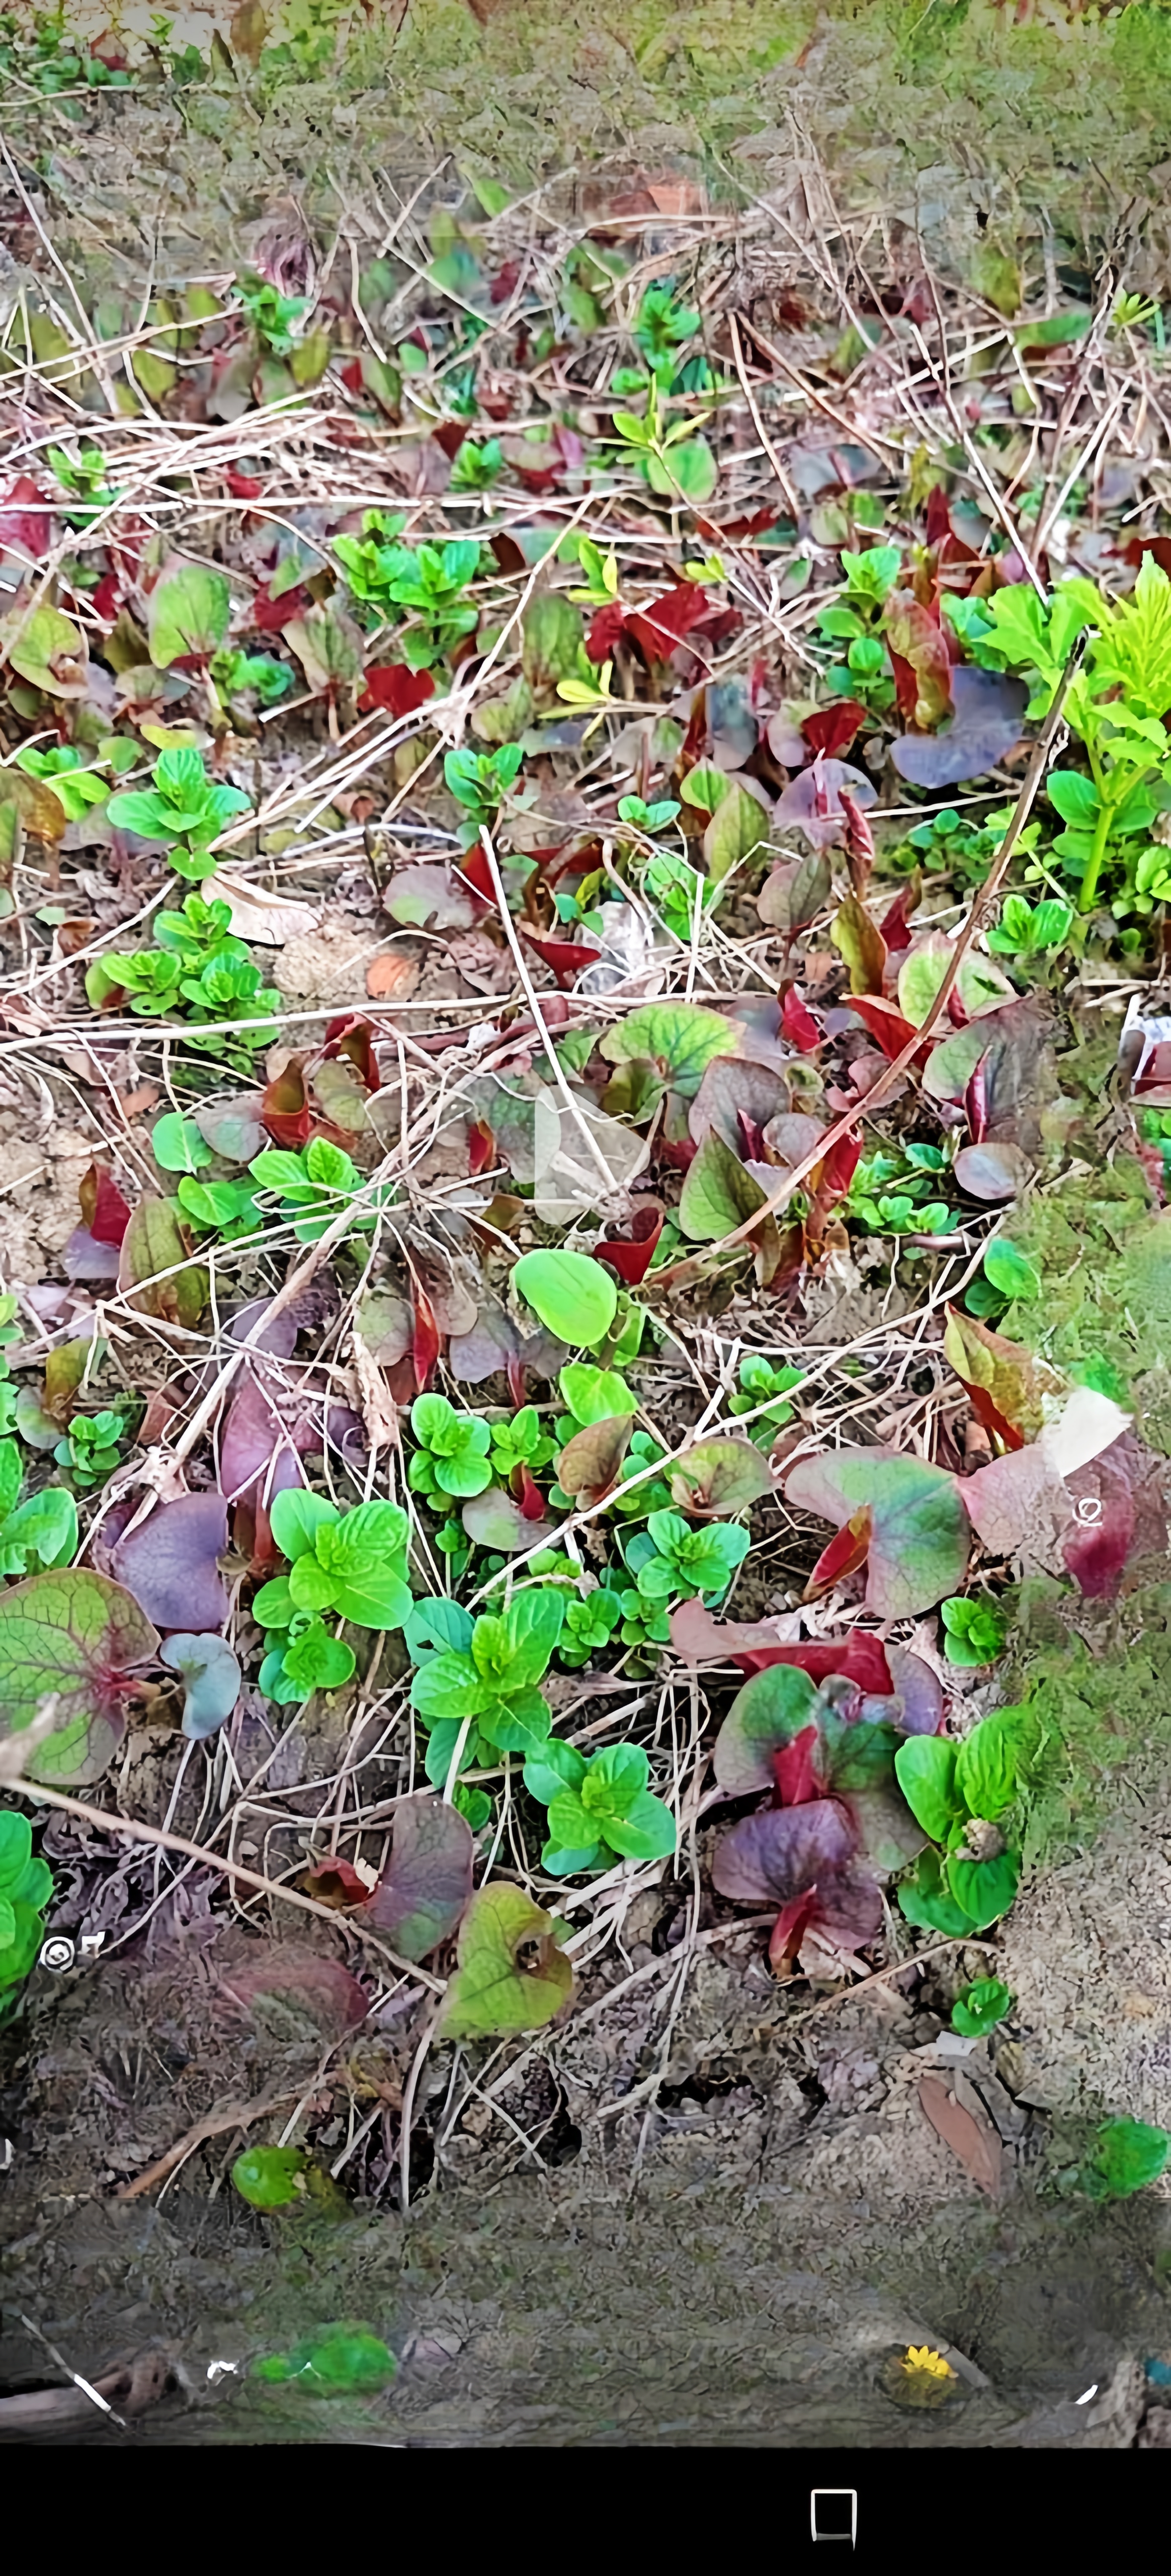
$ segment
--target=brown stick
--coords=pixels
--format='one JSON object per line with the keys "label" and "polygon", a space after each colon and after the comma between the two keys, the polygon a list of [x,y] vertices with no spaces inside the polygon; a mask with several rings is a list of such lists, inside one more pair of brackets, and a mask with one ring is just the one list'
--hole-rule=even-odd
{"label": "brown stick", "polygon": [[843,1139],[852,1134],[911,1065],[944,1011],[963,962],[1002,885],[1041,782],[1060,723],[1065,699],[1083,650],[1079,644],[1068,659],[1044,728],[1035,749],[1003,842],[981,893],[974,899],[968,921],[956,941],[945,974],[924,1021],[857,1107],[840,1117],[759,1209],[722,1239],[654,1274],[657,1287],[749,1238],[765,1220],[785,1207],[798,1187]]}
{"label": "brown stick", "polygon": [[399,1958],[386,1943],[372,1935],[360,1921],[246,1868],[241,1862],[226,1860],[207,1848],[168,1831],[104,1811],[41,1784],[20,1778],[4,1784],[9,1791],[54,1806],[108,1833],[124,1835],[184,1854],[234,1882],[238,1880],[258,1891],[332,1924],[336,1930],[341,1921],[402,1974],[418,1978],[440,1996],[446,1991],[444,1982],[429,1975],[425,1970]]}
{"label": "brown stick", "polygon": [[248,2127],[270,2110],[294,2097],[299,2088],[291,2087],[276,2093],[265,2094],[250,2101],[230,2105],[223,2112],[207,2115],[132,2182],[120,2186],[113,2196],[120,2200],[132,2200],[147,2192],[174,2170],[202,2143],[238,2128]]}
{"label": "brown stick", "polygon": [[753,422],[787,504],[793,515],[795,525],[800,522],[801,506],[796,491],[765,426],[745,367],[736,314],[730,311],[728,318],[733,355],[737,373]]}

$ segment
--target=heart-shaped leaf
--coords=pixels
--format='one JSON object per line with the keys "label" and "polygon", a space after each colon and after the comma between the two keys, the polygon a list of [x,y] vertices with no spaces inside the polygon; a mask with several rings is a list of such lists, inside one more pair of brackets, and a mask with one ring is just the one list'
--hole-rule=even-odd
{"label": "heart-shaped leaf", "polygon": [[563,1492],[572,1496],[578,1504],[598,1499],[610,1490],[617,1478],[619,1468],[629,1446],[634,1426],[634,1414],[624,1413],[585,1426],[570,1439],[556,1461],[557,1478]]}
{"label": "heart-shaped leaf", "polygon": [[986,1204],[1002,1204],[1018,1195],[1032,1176],[1032,1165],[1027,1155],[1017,1146],[1009,1142],[986,1141],[965,1146],[956,1154],[953,1171],[957,1184],[968,1196]]}
{"label": "heart-shaped leaf", "polygon": [[835,1799],[820,1799],[796,1807],[765,1809],[745,1819],[719,1841],[712,1867],[713,1884],[720,1894],[738,1902],[785,1904],[849,1861],[856,1851],[856,1834],[844,1806]]}
{"label": "heart-shaped leaf", "polygon": [[573,1993],[572,1963],[558,1944],[556,1922],[518,1887],[497,1881],[477,1891],[463,1919],[458,1940],[457,1969],[446,1990],[443,2024],[447,2037],[473,2039],[535,2030],[551,2020]]}
{"label": "heart-shaped leaf", "polygon": [[737,1054],[742,1033],[732,1021],[694,1003],[651,1004],[633,1012],[606,1033],[600,1042],[602,1054],[616,1066],[643,1058],[655,1065],[663,1081],[685,1100],[697,1093],[705,1068],[715,1056]]}
{"label": "heart-shaped leaf", "polygon": [[227,1621],[229,1598],[218,1570],[218,1559],[227,1548],[227,1506],[222,1493],[206,1491],[157,1506],[146,1521],[118,1542],[111,1557],[112,1572],[160,1629],[185,1632],[218,1630]]}
{"label": "heart-shaped leaf", "polygon": [[773,1490],[766,1458],[750,1441],[736,1438],[714,1438],[694,1445],[672,1468],[670,1480],[671,1496],[676,1505],[697,1517],[722,1517],[734,1515]]}
{"label": "heart-shaped leaf", "polygon": [[230,590],[225,576],[214,568],[198,564],[174,563],[165,567],[150,597],[148,635],[151,661],[156,670],[166,669],[177,660],[190,656],[205,658],[217,651],[226,638],[230,612]]}
{"label": "heart-shaped leaf", "polygon": [[469,1825],[455,1807],[429,1795],[408,1798],[396,1807],[390,1864],[371,1897],[369,1920],[377,1924],[400,1955],[413,1961],[423,1958],[454,1932],[471,1899],[475,1845]]}
{"label": "heart-shaped leaf", "polygon": [[679,1204],[679,1219],[683,1231],[692,1241],[719,1241],[766,1204],[766,1193],[713,1127],[704,1138],[687,1170]]}
{"label": "heart-shaped leaf", "polygon": [[498,1554],[520,1553],[548,1543],[554,1535],[554,1524],[546,1522],[536,1522],[526,1516],[518,1502],[503,1488],[492,1487],[463,1503],[461,1516],[466,1534],[477,1545]]}
{"label": "heart-shaped leaf", "polygon": [[119,1584],[84,1568],[43,1573],[0,1594],[0,1705],[4,1735],[17,1735],[32,1722],[48,1695],[59,1696],[57,1725],[29,1756],[28,1776],[50,1783],[89,1783],[99,1778],[111,1760],[125,1729],[125,1700],[134,1678],[158,1653],[158,1634],[131,1594]]}
{"label": "heart-shaped leaf", "polygon": [[913,1456],[877,1447],[869,1449],[847,1448],[795,1463],[785,1483],[786,1498],[799,1508],[822,1515],[841,1529],[863,1510],[870,1514],[866,1605],[884,1619],[908,1617],[928,1608],[960,1587],[966,1574],[970,1543],[968,1525],[954,1478]]}

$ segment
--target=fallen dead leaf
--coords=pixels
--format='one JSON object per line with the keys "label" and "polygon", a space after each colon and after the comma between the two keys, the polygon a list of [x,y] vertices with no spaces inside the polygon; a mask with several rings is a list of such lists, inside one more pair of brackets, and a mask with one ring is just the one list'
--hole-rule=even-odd
{"label": "fallen dead leaf", "polygon": [[928,2077],[919,2086],[920,2106],[930,2125],[956,2156],[977,2186],[992,2198],[1000,2196],[1002,2154],[1001,2143],[990,2121],[982,2115],[978,2117],[960,2105],[939,2080]]}
{"label": "fallen dead leaf", "polygon": [[374,959],[367,970],[366,987],[369,997],[377,999],[405,999],[414,993],[420,978],[420,966],[417,959],[392,952],[388,952]]}

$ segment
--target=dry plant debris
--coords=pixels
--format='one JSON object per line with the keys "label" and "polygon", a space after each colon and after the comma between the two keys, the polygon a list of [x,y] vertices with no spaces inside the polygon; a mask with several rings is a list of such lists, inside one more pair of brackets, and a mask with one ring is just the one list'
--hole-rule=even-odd
{"label": "dry plant debris", "polygon": [[[239,271],[100,298],[57,250],[20,135],[5,155],[17,263],[1,341],[0,1102],[8,1198],[2,1482],[0,1972],[14,2001],[45,1930],[112,1948],[202,1922],[249,1933],[226,1980],[242,2012],[278,1992],[310,1998],[327,2050],[291,2121],[327,2111],[339,2058],[352,2091],[342,2170],[409,2198],[412,2113],[429,2050],[458,2042],[434,2150],[474,2100],[490,2121],[553,2018],[605,2009],[633,1906],[679,1907],[657,2069],[617,2107],[656,2102],[687,1975],[707,1945],[767,1924],[774,1973],[834,1985],[964,1944],[969,1969],[1015,1898],[1042,1729],[1002,1686],[1021,1583],[1100,1603],[1165,1574],[1168,1433],[1143,1318],[1166,1305],[1171,1026],[1159,1003],[1171,878],[1171,595],[1162,314],[1105,267],[1080,305],[1003,260],[980,294],[844,222],[774,229],[766,332],[736,226],[689,187],[618,191],[574,227],[556,187],[346,202],[328,242],[279,205]],[[991,2192],[1002,2152],[988,2118],[927,2081],[926,2115]],[[1050,1304],[1057,1219],[1083,1230],[1081,1308]],[[399,2052],[363,2078],[360,2033],[391,2021]]]}

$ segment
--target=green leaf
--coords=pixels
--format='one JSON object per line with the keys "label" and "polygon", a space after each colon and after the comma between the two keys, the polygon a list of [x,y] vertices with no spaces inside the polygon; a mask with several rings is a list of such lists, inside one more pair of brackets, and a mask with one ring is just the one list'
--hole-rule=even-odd
{"label": "green leaf", "polygon": [[570,1998],[573,1990],[573,1967],[557,1943],[555,1921],[518,1888],[498,1881],[476,1892],[459,1931],[456,1972],[447,1986],[442,2022],[446,2035],[457,2040],[501,2036],[538,2029],[548,2022]]}
{"label": "green leaf", "polygon": [[670,445],[666,459],[649,454],[646,465],[647,480],[651,490],[665,497],[676,498],[681,494],[685,500],[702,508],[714,495],[718,479],[718,466],[712,448],[702,434]]}
{"label": "green leaf", "polygon": [[1085,830],[1093,830],[1102,804],[1099,793],[1092,780],[1077,772],[1053,770],[1048,773],[1046,788],[1049,800],[1066,823]]}
{"label": "green leaf", "polygon": [[280,1696],[304,1700],[315,1688],[334,1689],[342,1687],[353,1675],[357,1663],[353,1651],[345,1641],[335,1637],[319,1619],[314,1619],[299,1634],[288,1641],[281,1650],[283,1679],[289,1688]]}
{"label": "green leaf", "polygon": [[733,1798],[775,1786],[771,1756],[815,1721],[819,1704],[816,1689],[808,1675],[798,1667],[779,1664],[753,1676],[738,1693],[717,1737],[714,1754],[715,1777],[720,1788]]}
{"label": "green leaf", "polygon": [[90,1783],[103,1775],[126,1728],[126,1679],[153,1659],[158,1649],[158,1635],[128,1590],[88,1569],[45,1572],[0,1594],[0,1705],[4,1735],[17,1735],[28,1726],[49,1694],[58,1694],[59,1706],[54,1731],[29,1754],[28,1776],[51,1783]]}
{"label": "green leaf", "polygon": [[947,1862],[947,1878],[952,1894],[977,1931],[984,1929],[1008,1911],[1015,1898],[1019,1883],[1019,1864],[1014,1854],[1007,1852],[994,1859],[980,1860],[966,1858],[954,1852]]}
{"label": "green leaf", "polygon": [[529,1794],[547,1807],[565,1789],[577,1790],[587,1768],[585,1759],[576,1748],[556,1738],[550,1737],[538,1752],[527,1760],[524,1767],[524,1785]]}
{"label": "green leaf", "polygon": [[904,1739],[893,1758],[897,1781],[916,1821],[934,1842],[945,1842],[953,1821],[963,1810],[956,1782],[956,1745],[940,1737],[914,1736]]}
{"label": "green leaf", "polygon": [[57,697],[81,697],[86,693],[85,644],[79,628],[53,606],[16,607],[0,621],[0,639],[12,669],[33,686]]}
{"label": "green leaf", "polygon": [[682,1231],[693,1241],[719,1241],[766,1204],[766,1193],[713,1127],[704,1137],[684,1177],[678,1212]]}
{"label": "green leaf", "polygon": [[993,1821],[1011,1804],[1016,1789],[1017,1739],[1013,1713],[1001,1712],[981,1720],[962,1742],[957,1751],[955,1779],[956,1790],[972,1816]]}
{"label": "green leaf", "polygon": [[211,1285],[208,1270],[191,1261],[179,1222],[178,1201],[144,1196],[133,1210],[121,1247],[118,1286],[128,1293],[128,1300],[138,1311],[194,1330],[202,1317]]}
{"label": "green leaf", "polygon": [[1002,2020],[1011,2008],[1013,1996],[1007,1985],[998,1978],[984,1978],[974,1981],[953,2004],[951,2018],[952,2028],[965,2037],[982,2038]]}
{"label": "green leaf", "polygon": [[1031,1260],[1006,1238],[998,1236],[988,1245],[983,1257],[983,1271],[991,1286],[1010,1302],[1035,1303],[1043,1293],[1041,1277]]}
{"label": "green leaf", "polygon": [[720,883],[738,863],[750,861],[758,851],[768,851],[770,820],[767,810],[737,781],[731,781],[704,833],[703,850],[710,881]]}
{"label": "green leaf", "polygon": [[655,1064],[663,1080],[683,1099],[693,1098],[708,1064],[715,1056],[738,1054],[744,1030],[737,1024],[699,1005],[683,1003],[650,1004],[629,1014],[600,1040],[601,1052],[610,1063],[619,1064],[647,1058]]}
{"label": "green leaf", "polygon": [[237,2158],[232,2168],[232,2185],[250,2206],[265,2211],[289,2207],[302,2203],[305,2198],[306,2151],[301,2147],[252,2146]]}
{"label": "green leaf", "polygon": [[277,1546],[292,1563],[314,1550],[318,1529],[337,1523],[341,1517],[335,1506],[324,1498],[299,1488],[278,1493],[273,1499],[270,1508],[270,1523]]}
{"label": "green leaf", "polygon": [[1171,2150],[1171,2136],[1161,2128],[1125,2116],[1104,2124],[1098,2131],[1094,2156],[1082,2176],[1082,2187],[1094,2198],[1112,2201],[1128,2197],[1162,2176]]}
{"label": "green leaf", "polygon": [[637,1400],[621,1376],[615,1371],[602,1369],[588,1363],[570,1363],[561,1370],[558,1382],[563,1399],[576,1423],[584,1426],[637,1412]]}
{"label": "green leaf", "polygon": [[767,1460],[749,1440],[721,1437],[694,1444],[669,1470],[672,1499],[684,1510],[717,1516],[735,1514],[774,1490]]}
{"label": "green leaf", "polygon": [[29,1556],[38,1558],[42,1567],[53,1568],[67,1564],[76,1551],[78,1542],[77,1508],[72,1494],[62,1486],[48,1486],[19,1505],[7,1516],[0,1531],[0,1549],[19,1552],[19,1570],[23,1572]]}
{"label": "green leaf", "polygon": [[957,1589],[966,1575],[971,1539],[969,1522],[954,1477],[906,1454],[875,1449],[845,1448],[799,1463],[788,1472],[784,1490],[789,1501],[824,1516],[840,1528],[865,1509],[871,1520],[866,1601],[883,1619],[913,1616]]}
{"label": "green leaf", "polygon": [[938,1853],[928,1850],[920,1856],[916,1880],[901,1885],[898,1892],[900,1907],[906,1920],[917,1927],[937,1932],[946,1938],[964,1937],[975,1931],[976,1925],[943,1884]]}
{"label": "green leaf", "polygon": [[229,621],[231,600],[228,582],[222,573],[210,567],[196,564],[176,564],[164,571],[150,596],[148,618],[149,657],[156,669],[166,669],[179,658],[190,655],[206,659],[224,643]]}
{"label": "green leaf", "polygon": [[168,1113],[156,1122],[152,1130],[152,1150],[161,1169],[192,1175],[215,1160],[213,1153],[193,1121],[176,1113]]}
{"label": "green leaf", "polygon": [[[348,1622],[373,1629],[400,1628],[412,1604],[405,1561],[410,1526],[405,1512],[390,1502],[372,1500],[357,1507],[335,1522],[320,1522],[315,1535],[316,1558],[331,1586],[331,1604]],[[291,1587],[296,1598],[296,1570]]]}
{"label": "green leaf", "polygon": [[606,1338],[617,1312],[617,1284],[610,1272],[592,1258],[570,1251],[537,1251],[526,1254],[515,1264],[512,1276],[517,1290],[548,1330],[572,1347],[593,1347]]}

